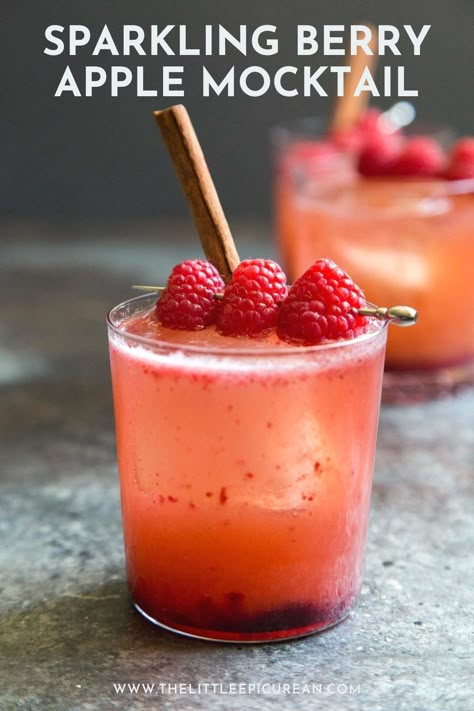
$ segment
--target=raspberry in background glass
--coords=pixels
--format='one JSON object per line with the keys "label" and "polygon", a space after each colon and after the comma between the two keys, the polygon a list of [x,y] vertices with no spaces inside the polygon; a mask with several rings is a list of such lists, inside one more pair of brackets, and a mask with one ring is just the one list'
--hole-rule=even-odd
{"label": "raspberry in background glass", "polygon": [[419,400],[451,392],[474,383],[474,283],[471,276],[471,265],[474,259],[474,138],[461,138],[446,148],[446,131],[438,130],[421,134],[415,125],[406,135],[400,130],[390,131],[385,115],[371,108],[362,118],[358,126],[327,137],[323,121],[307,119],[276,129],[273,135],[276,147],[275,212],[280,250],[289,276],[292,280],[310,265],[318,255],[328,253],[364,287],[367,298],[376,303],[409,302],[422,313],[417,328],[403,334],[393,328],[388,337],[384,400],[395,402]]}
{"label": "raspberry in background glass", "polygon": [[[175,268],[160,299],[148,294],[116,307],[109,316],[109,334],[128,580],[135,607],[150,620],[171,630],[202,638],[238,642],[286,639],[320,631],[343,619],[354,605],[361,586],[387,325],[358,313],[358,306],[365,303],[362,292],[336,264],[324,258],[289,289],[281,269],[273,261],[257,259],[241,262],[221,294],[215,272],[192,259]],[[304,302],[313,319],[297,319],[302,330],[295,332],[292,314]],[[217,305],[210,324],[202,328],[201,318],[213,293]],[[164,311],[168,320],[165,327],[160,319]]]}

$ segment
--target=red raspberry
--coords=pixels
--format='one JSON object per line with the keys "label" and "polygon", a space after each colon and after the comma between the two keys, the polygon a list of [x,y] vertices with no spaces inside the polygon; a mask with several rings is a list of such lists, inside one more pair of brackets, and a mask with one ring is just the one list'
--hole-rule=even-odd
{"label": "red raspberry", "polygon": [[471,159],[474,163],[474,137],[465,137],[458,140],[455,144],[452,151],[451,158],[458,159]]}
{"label": "red raspberry", "polygon": [[329,259],[319,259],[301,276],[296,280],[290,289],[287,297],[280,308],[278,319],[278,334],[283,340],[304,345],[315,345],[325,339],[334,340],[353,337],[360,334],[368,322],[367,317],[358,314],[357,309],[366,304],[363,292],[342,269]]}
{"label": "red raspberry", "polygon": [[448,180],[459,180],[474,179],[474,160],[465,159],[451,160],[442,176]]}
{"label": "red raspberry", "polygon": [[221,333],[228,336],[257,336],[276,326],[277,315],[280,303],[284,300],[288,292],[285,275],[279,266],[271,260],[259,259],[250,259],[242,262],[238,265],[224,291],[224,297],[221,303],[217,319],[217,324]]}
{"label": "red raspberry", "polygon": [[190,330],[198,330],[206,327],[215,322],[217,310],[217,302],[215,295],[223,292],[225,285],[216,268],[208,261],[195,259],[182,262],[174,267],[168,280],[167,286],[158,301],[156,307],[156,314],[162,325],[173,329]]}
{"label": "red raspberry", "polygon": [[420,136],[417,136],[407,139],[398,158],[393,165],[390,171],[392,175],[411,177],[433,177],[440,173],[443,169],[445,161],[445,156],[441,147],[437,141],[428,137]]}
{"label": "red raspberry", "polygon": [[364,135],[367,141],[375,136],[388,136],[401,138],[402,132],[389,119],[381,110],[374,108],[369,108],[361,117],[357,123],[357,127]]}
{"label": "red raspberry", "polygon": [[357,122],[357,126],[365,135],[369,136],[380,133],[383,125],[387,123],[383,117],[382,110],[375,108],[368,108],[362,115]]}
{"label": "red raspberry", "polygon": [[331,137],[334,144],[340,149],[356,155],[360,155],[372,141],[383,141],[396,138],[400,141],[401,135],[400,130],[396,129],[379,109],[371,108],[366,111],[354,125],[349,127],[332,132]]}
{"label": "red raspberry", "polygon": [[399,137],[391,134],[375,134],[368,142],[359,157],[358,168],[360,174],[368,177],[379,176],[388,174],[398,157],[400,152],[400,141]]}
{"label": "red raspberry", "polygon": [[330,138],[333,143],[338,149],[348,153],[357,154],[361,151],[365,143],[366,138],[364,132],[357,127],[349,127],[344,129],[339,129],[331,132]]}
{"label": "red raspberry", "polygon": [[466,137],[457,141],[454,147],[448,164],[443,177],[449,180],[455,180],[470,179],[474,178],[474,138],[470,137]]}

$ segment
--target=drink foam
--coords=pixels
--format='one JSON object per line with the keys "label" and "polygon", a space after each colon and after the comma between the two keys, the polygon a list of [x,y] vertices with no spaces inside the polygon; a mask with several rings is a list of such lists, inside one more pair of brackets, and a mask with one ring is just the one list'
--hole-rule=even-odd
{"label": "drink foam", "polygon": [[201,372],[275,372],[327,370],[343,370],[360,360],[375,355],[382,346],[382,340],[377,337],[385,327],[379,322],[371,319],[365,334],[348,341],[329,341],[318,346],[296,346],[285,343],[274,332],[260,338],[238,338],[222,336],[212,327],[192,332],[167,329],[157,323],[150,311],[142,311],[132,317],[122,320],[114,330],[110,329],[110,344],[128,358],[154,367],[193,370]]}

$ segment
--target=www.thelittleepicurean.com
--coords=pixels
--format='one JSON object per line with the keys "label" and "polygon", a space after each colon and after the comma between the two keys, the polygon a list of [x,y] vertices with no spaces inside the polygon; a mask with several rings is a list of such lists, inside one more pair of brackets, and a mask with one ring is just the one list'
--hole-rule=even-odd
{"label": "www.thelittleepicurean.com", "polygon": [[112,684],[116,695],[143,695],[147,696],[166,695],[246,695],[255,694],[276,696],[281,695],[352,695],[361,693],[360,685],[340,683],[330,683],[326,684],[316,683],[309,684],[272,682],[247,683],[243,682],[227,683],[201,682],[197,684],[183,683],[134,683],[128,682],[122,683],[116,682]]}

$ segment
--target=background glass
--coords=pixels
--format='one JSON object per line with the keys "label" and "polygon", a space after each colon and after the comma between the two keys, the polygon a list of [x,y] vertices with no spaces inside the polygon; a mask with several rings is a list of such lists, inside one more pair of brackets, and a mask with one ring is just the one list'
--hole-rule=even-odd
{"label": "background glass", "polygon": [[[324,124],[321,120],[308,120],[276,129],[273,135],[276,148],[275,212],[280,249],[290,279],[295,279],[318,257],[329,256],[342,266],[363,289],[369,301],[385,307],[406,302],[420,312],[416,328],[408,330],[391,329],[388,339],[384,398],[391,401],[416,400],[454,390],[474,381],[474,285],[471,266],[474,260],[474,180],[446,181],[433,179],[381,178],[364,179],[357,173],[351,157],[323,143]],[[452,134],[446,129],[432,129],[430,133],[446,144]],[[427,130],[414,126],[410,132]]]}

